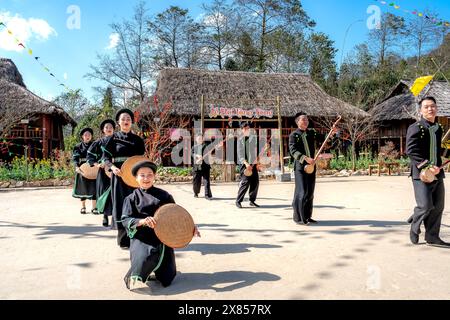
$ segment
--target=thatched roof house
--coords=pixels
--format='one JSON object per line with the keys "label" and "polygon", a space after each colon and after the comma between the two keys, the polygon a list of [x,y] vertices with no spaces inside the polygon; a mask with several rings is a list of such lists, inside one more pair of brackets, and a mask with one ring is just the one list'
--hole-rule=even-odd
{"label": "thatched roof house", "polygon": [[[199,119],[201,115],[201,107],[202,95],[204,99],[204,112],[205,128],[213,128],[221,130],[224,135],[227,128],[237,128],[240,121],[245,120],[254,121],[256,129],[264,128],[278,128],[278,113],[276,99],[280,97],[280,108],[282,137],[285,142],[290,134],[297,126],[294,120],[295,114],[301,111],[306,112],[312,120],[310,125],[316,127],[322,132],[328,132],[328,128],[323,126],[323,122],[315,121],[319,118],[326,117],[333,120],[340,114],[345,119],[359,117],[369,117],[368,113],[347,103],[329,95],[307,75],[296,73],[266,73],[200,70],[192,69],[168,68],[160,71],[156,90],[154,94],[160,103],[172,102],[171,112],[178,116],[185,116],[192,119]],[[289,155],[287,143],[283,143],[284,155]]]}
{"label": "thatched roof house", "polygon": [[[76,126],[76,122],[60,107],[36,95],[27,89],[23,81],[22,77],[15,64],[9,59],[0,58],[0,133],[4,138],[13,139],[16,144],[30,144],[30,149],[34,149],[30,156],[43,157],[47,157],[50,153],[52,149],[64,147],[63,141],[62,126],[67,125]],[[26,127],[19,123],[24,119],[30,120]]]}
{"label": "thatched roof house", "polygon": [[[329,95],[307,75],[295,73],[264,73],[183,69],[176,69],[168,68],[160,71],[155,94],[162,101],[172,101],[175,113],[185,115],[200,116],[200,98],[203,94],[206,99],[223,99],[222,104],[226,106],[226,100],[230,102],[229,107],[240,107],[245,108],[258,106],[275,107],[258,100],[273,99],[279,96],[281,100],[281,117],[292,117],[301,110],[314,117],[326,115],[334,116],[340,114],[358,113],[362,115],[366,115],[364,111]],[[236,99],[247,100],[241,105],[236,105]]]}
{"label": "thatched roof house", "polygon": [[[381,103],[372,108],[369,112],[374,118],[378,125],[378,140],[389,140],[394,141],[398,146],[402,154],[405,147],[405,141],[407,129],[410,124],[416,121],[418,117],[417,106],[417,100],[409,90],[414,82],[406,80],[402,80],[392,90]],[[438,106],[438,111],[439,121],[447,130],[450,126],[450,85],[445,81],[432,81],[421,93],[420,98],[426,96],[432,96],[436,98]]]}
{"label": "thatched roof house", "polygon": [[0,114],[9,108],[14,108],[15,112],[22,114],[45,114],[55,116],[64,125],[69,125],[76,126],[76,122],[60,107],[36,95],[27,89],[24,83],[21,75],[14,63],[9,59],[0,58]]}

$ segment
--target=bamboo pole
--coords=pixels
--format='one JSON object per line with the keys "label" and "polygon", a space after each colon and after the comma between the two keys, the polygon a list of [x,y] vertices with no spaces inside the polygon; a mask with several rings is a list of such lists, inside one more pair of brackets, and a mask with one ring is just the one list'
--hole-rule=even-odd
{"label": "bamboo pole", "polygon": [[277,103],[278,121],[278,126],[280,137],[280,162],[281,174],[284,174],[284,152],[283,139],[282,128],[281,109],[281,105],[280,98],[278,95],[276,99]]}

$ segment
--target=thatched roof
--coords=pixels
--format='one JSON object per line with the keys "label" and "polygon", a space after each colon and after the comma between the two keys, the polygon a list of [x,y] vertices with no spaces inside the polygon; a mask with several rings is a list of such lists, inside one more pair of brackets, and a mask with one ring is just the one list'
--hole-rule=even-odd
{"label": "thatched roof", "polygon": [[21,75],[16,66],[10,59],[0,58],[0,79],[3,79],[9,82],[11,82],[26,88]]}
{"label": "thatched roof", "polygon": [[445,81],[434,81],[427,86],[422,92],[417,100],[409,90],[413,83],[412,81],[402,80],[399,83],[386,98],[383,102],[371,109],[370,112],[374,116],[377,121],[402,120],[414,119],[417,112],[417,101],[424,96],[432,96],[436,98],[438,106],[438,116],[443,117],[450,117],[450,85]]}
{"label": "thatched roof", "polygon": [[28,90],[23,83],[22,76],[13,62],[9,59],[0,58],[0,115],[8,109],[13,108],[16,113],[25,115],[40,114],[46,114],[55,115],[59,117],[64,125],[71,124],[73,128],[77,123],[61,108],[55,104],[45,100]]}
{"label": "thatched roof", "polygon": [[[303,111],[312,116],[347,114],[355,114],[368,115],[364,111],[327,94],[308,75],[293,73],[264,73],[178,69],[169,68],[161,70],[157,84],[156,94],[160,102],[172,101],[175,114],[200,116],[200,98],[202,94],[208,99],[221,99],[231,101],[228,106],[224,100],[220,104],[227,107],[239,107],[245,109],[257,107],[273,107],[276,105],[259,100],[274,99],[279,95],[281,99],[281,115],[287,117],[292,117],[298,112]],[[234,99],[248,100],[237,106]]]}

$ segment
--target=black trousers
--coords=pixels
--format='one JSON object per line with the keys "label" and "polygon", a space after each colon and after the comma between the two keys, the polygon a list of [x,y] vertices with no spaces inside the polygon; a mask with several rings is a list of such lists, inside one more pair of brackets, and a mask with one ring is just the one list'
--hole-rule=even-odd
{"label": "black trousers", "polygon": [[293,208],[293,220],[296,222],[301,222],[306,223],[312,217],[313,205],[314,193],[315,189],[316,173],[308,174],[295,168],[295,189],[294,196],[292,204]]}
{"label": "black trousers", "polygon": [[134,188],[130,187],[123,182],[122,178],[119,177],[113,174],[111,181],[111,188],[112,210],[112,228],[118,230],[117,239],[117,244],[121,247],[126,248],[130,246],[130,239],[127,234],[125,227],[121,224],[122,216],[122,211],[123,207],[124,199],[134,191]]}
{"label": "black trousers", "polygon": [[194,170],[193,173],[193,188],[194,194],[199,194],[200,192],[202,181],[203,180],[204,187],[205,193],[205,197],[212,197],[212,194],[210,184],[210,169],[204,168],[200,170]]}
{"label": "black trousers", "polygon": [[424,183],[420,180],[413,180],[414,192],[417,206],[414,208],[414,212],[410,219],[412,218],[411,229],[415,234],[420,234],[420,228],[423,221],[425,228],[425,241],[433,241],[439,239],[440,228],[441,224],[442,216],[445,204],[445,189],[443,179],[440,179],[429,184]]}
{"label": "black trousers", "polygon": [[177,272],[176,267],[175,256],[173,248],[167,247],[166,245],[164,257],[161,265],[159,269],[155,271],[155,275],[157,280],[161,283],[163,287],[166,287],[170,285],[175,277]]}
{"label": "black trousers", "polygon": [[236,201],[238,203],[243,202],[246,193],[249,189],[249,198],[250,202],[255,202],[257,197],[259,186],[259,176],[258,171],[255,164],[253,167],[252,176],[248,177],[244,175],[245,167],[243,164],[240,169],[240,178],[239,189]]}
{"label": "black trousers", "polygon": [[[141,281],[145,283],[149,277],[159,261],[160,256],[158,252],[154,251],[156,247],[145,243],[137,239],[130,239],[130,253],[131,267],[124,278],[127,279],[133,276],[137,276],[141,278]],[[165,246],[164,253],[161,264],[155,272],[156,279],[165,287],[169,286],[172,282],[176,275],[176,265],[174,251],[171,247]]]}

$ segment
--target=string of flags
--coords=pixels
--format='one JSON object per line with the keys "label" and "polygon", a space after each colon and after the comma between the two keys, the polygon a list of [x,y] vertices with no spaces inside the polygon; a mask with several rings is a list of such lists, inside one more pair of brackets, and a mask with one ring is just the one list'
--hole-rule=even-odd
{"label": "string of flags", "polygon": [[429,20],[434,24],[438,26],[450,27],[450,22],[439,18],[434,17],[419,11],[420,10],[413,10],[401,9],[401,6],[396,4],[395,2],[390,2],[379,0],[373,0],[387,6],[393,7],[394,9],[403,11],[403,12],[415,15],[422,18]]}
{"label": "string of flags", "polygon": [[39,56],[35,56],[33,55],[33,51],[32,49],[28,47],[14,35],[13,31],[8,28],[4,22],[0,21],[0,30],[2,27],[6,28],[7,34],[14,38],[14,40],[18,46],[23,48],[27,52],[29,56],[34,58],[34,59],[41,67],[44,71],[45,71],[58,82],[59,86],[60,86],[64,87],[67,91],[71,92],[72,90],[60,80],[56,77],[54,73],[45,65],[40,61],[40,57]]}

